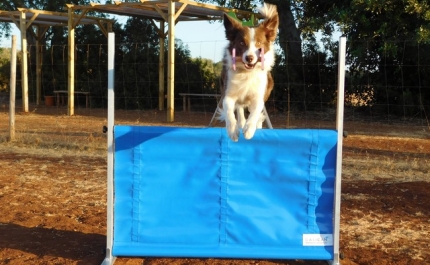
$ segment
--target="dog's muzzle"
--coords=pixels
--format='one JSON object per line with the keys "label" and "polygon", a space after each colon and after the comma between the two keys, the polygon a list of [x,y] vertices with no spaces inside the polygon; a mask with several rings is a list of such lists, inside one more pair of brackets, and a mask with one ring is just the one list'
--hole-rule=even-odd
{"label": "dog's muzzle", "polygon": [[[264,70],[264,48],[260,48],[259,51],[259,56],[258,60],[254,63],[251,62],[254,60],[254,56],[253,55],[249,55],[245,57],[246,62],[243,62],[244,65],[246,69],[253,69],[258,62],[262,62],[261,63],[262,70]],[[232,50],[232,64],[233,70],[236,70],[236,50],[234,47]]]}

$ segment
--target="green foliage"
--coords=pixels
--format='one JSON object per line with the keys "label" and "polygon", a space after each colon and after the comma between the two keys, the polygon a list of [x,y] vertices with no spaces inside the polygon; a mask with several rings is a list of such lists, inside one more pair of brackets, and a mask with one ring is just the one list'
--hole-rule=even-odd
{"label": "green foliage", "polygon": [[423,110],[424,105],[429,105],[430,90],[423,84],[428,84],[428,63],[419,62],[429,62],[430,40],[424,36],[429,35],[427,30],[430,25],[430,21],[424,16],[429,9],[428,3],[411,0],[405,1],[399,0],[388,3],[377,1],[361,1],[357,0],[351,2],[349,13],[348,24],[344,23],[341,24],[350,39],[350,54],[349,58],[351,74],[357,76],[364,71],[369,73],[362,78],[367,78],[367,84],[371,79],[371,85],[375,91],[375,109],[397,115],[415,115]]}
{"label": "green foliage", "polygon": [[337,74],[337,67],[335,59],[337,58],[337,45],[333,45],[331,50],[324,50],[314,42],[305,42],[304,47],[303,62],[299,65],[291,63],[288,58],[279,55],[273,72],[275,83],[275,87],[272,93],[272,100],[276,103],[276,108],[282,111],[287,111],[289,103],[290,110],[310,111],[312,110],[323,111],[327,108],[333,107],[333,101],[335,94],[336,87],[334,82]]}
{"label": "green foliage", "polygon": [[9,48],[0,48],[0,92],[8,92],[9,90],[10,63],[11,49]]}
{"label": "green foliage", "polygon": [[[212,94],[220,93],[219,85],[220,79],[219,81],[220,70],[211,60],[200,58],[191,58],[188,50],[186,46],[184,46],[180,40],[175,40],[178,46],[176,50],[175,59],[175,94],[180,93]],[[193,103],[193,109],[201,109],[205,107],[205,102],[203,98],[200,105]],[[210,111],[213,111],[214,105],[212,105]],[[216,103],[212,100],[211,105]]]}
{"label": "green foliage", "polygon": [[325,36],[330,36],[337,26],[348,39],[347,59],[349,68],[347,84],[347,92],[355,95],[360,94],[366,94],[371,88],[373,95],[372,104],[366,108],[374,112],[381,112],[386,114],[419,115],[430,103],[430,93],[428,71],[430,45],[430,7],[428,1],[408,0],[381,1],[375,0],[329,1],[311,0],[298,1],[297,18],[304,37],[310,38],[317,29]]}

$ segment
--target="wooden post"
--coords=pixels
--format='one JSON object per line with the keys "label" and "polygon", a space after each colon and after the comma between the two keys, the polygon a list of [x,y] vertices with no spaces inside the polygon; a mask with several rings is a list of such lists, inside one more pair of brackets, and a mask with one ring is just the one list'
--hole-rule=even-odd
{"label": "wooden post", "polygon": [[175,42],[174,38],[175,34],[175,3],[173,0],[169,0],[168,3],[168,70],[167,83],[168,81],[167,88],[167,122],[174,122],[174,75],[175,53],[174,55],[175,49]]}
{"label": "wooden post", "polygon": [[[113,33],[112,30],[112,22],[107,22],[107,29],[108,33]],[[108,35],[109,37],[109,34]]]}
{"label": "wooden post", "polygon": [[73,117],[74,113],[74,89],[75,91],[74,84],[75,56],[75,29],[73,13],[73,9],[70,7],[68,7],[68,115]]}
{"label": "wooden post", "polygon": [[27,49],[27,42],[26,33],[27,29],[26,20],[26,14],[23,10],[21,13],[20,20],[21,43],[22,56],[21,73],[22,98],[23,108],[23,112],[27,112],[29,111],[28,100],[28,69],[27,56],[28,58]]}
{"label": "wooden post", "polygon": [[41,31],[39,26],[37,26],[37,30],[36,35],[37,36],[36,41],[36,104],[39,106],[41,102],[41,73],[42,51],[40,43],[41,37]]}
{"label": "wooden post", "polygon": [[164,110],[164,103],[165,97],[164,92],[165,94],[164,85],[164,73],[165,65],[164,67],[165,53],[165,35],[164,31],[165,23],[164,21],[160,21],[159,36],[160,53],[159,56],[159,109],[160,111]]}
{"label": "wooden post", "polygon": [[16,35],[12,35],[12,50],[11,55],[10,82],[10,93],[9,114],[9,140],[14,142],[15,138],[15,109],[16,87],[16,48]]}

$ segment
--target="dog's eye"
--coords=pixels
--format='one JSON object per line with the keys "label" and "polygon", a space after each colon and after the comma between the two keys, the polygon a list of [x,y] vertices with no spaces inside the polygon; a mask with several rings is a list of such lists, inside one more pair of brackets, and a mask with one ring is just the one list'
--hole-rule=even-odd
{"label": "dog's eye", "polygon": [[258,41],[257,40],[256,45],[261,45],[261,43],[262,42]]}
{"label": "dog's eye", "polygon": [[246,44],[242,41],[241,43],[240,41],[240,45],[243,46]]}

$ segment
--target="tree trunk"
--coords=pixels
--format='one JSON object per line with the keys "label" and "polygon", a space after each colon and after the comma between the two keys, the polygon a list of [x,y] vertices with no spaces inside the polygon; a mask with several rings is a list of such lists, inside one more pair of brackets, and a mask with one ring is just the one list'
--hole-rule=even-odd
{"label": "tree trunk", "polygon": [[277,5],[279,16],[280,21],[279,30],[279,39],[280,45],[285,55],[288,64],[303,64],[302,51],[302,42],[300,37],[301,33],[297,28],[291,8],[291,4],[290,1],[284,0],[266,0],[266,2]]}

